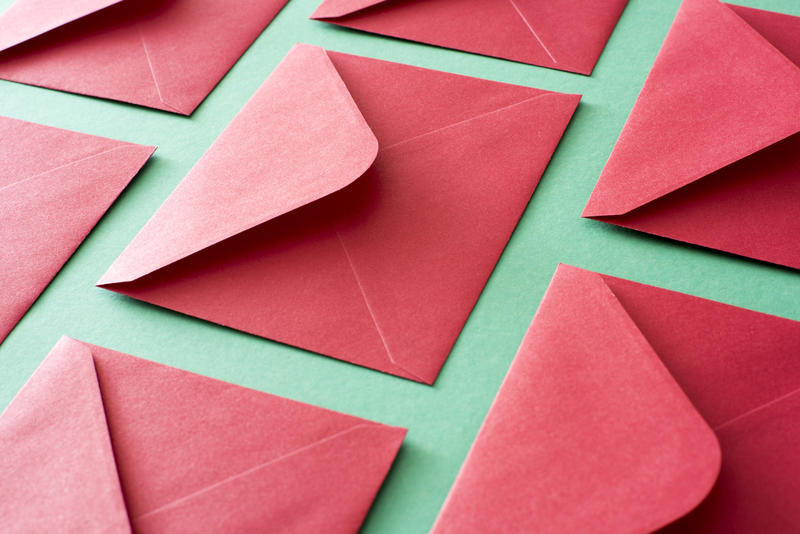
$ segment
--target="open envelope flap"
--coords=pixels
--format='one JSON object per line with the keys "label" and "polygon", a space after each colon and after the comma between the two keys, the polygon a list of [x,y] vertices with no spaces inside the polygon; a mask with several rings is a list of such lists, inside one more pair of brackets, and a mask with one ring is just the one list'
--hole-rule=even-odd
{"label": "open envelope flap", "polygon": [[626,4],[626,0],[614,0],[602,2],[582,0],[553,0],[545,2],[537,0],[442,0],[377,2],[366,0],[325,0],[313,14],[312,18],[361,30],[499,57],[587,74],[591,73],[592,69]]}
{"label": "open envelope flap", "polygon": [[0,417],[0,526],[3,532],[96,532],[131,533],[117,473],[91,353],[85,345],[67,338],[62,338]]}
{"label": "open envelope flap", "polygon": [[[362,518],[383,479],[405,435],[405,429],[388,426],[230,384],[99,347],[91,345],[116,462],[132,524],[136,532],[207,531],[212,524],[220,531],[240,531],[233,526],[239,521],[252,526],[254,521],[263,528],[278,525],[288,512],[270,498],[284,492],[282,504],[303,502],[309,514],[321,514],[335,504],[341,517]],[[327,462],[335,458],[343,461],[345,466]],[[288,494],[293,490],[301,491],[302,495]],[[314,494],[319,498],[302,498]]]}
{"label": "open envelope flap", "polygon": [[[99,284],[131,281],[338,190],[353,182],[372,164],[377,153],[378,143],[323,49],[299,44],[285,58],[105,274]],[[269,131],[269,138],[255,133]]]}
{"label": "open envelope flap", "polygon": [[691,511],[707,494],[719,473],[720,449],[715,436],[598,274],[560,264],[432,532],[437,534],[492,531],[525,532],[543,529],[550,532],[648,532],[660,527]]}
{"label": "open envelope flap", "polygon": [[800,131],[800,69],[729,7],[715,0],[684,0],[650,73],[583,214],[588,217],[621,215],[680,188]]}
{"label": "open envelope flap", "polygon": [[124,0],[18,0],[5,11],[0,14],[0,51],[2,51],[83,17],[123,1]]}

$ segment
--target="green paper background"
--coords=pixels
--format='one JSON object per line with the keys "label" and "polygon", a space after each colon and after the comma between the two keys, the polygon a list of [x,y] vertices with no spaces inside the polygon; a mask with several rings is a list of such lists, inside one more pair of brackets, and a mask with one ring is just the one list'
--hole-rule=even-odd
{"label": "green paper background", "polygon": [[[408,437],[362,529],[369,533],[415,533],[429,530],[491,403],[558,261],[785,317],[800,319],[800,272],[653,237],[579,217],[677,11],[680,0],[631,0],[591,77],[584,76],[366,34],[307,20],[319,0],[292,0],[190,118],[139,107],[0,81],[0,114],[92,134],[159,146],[155,155],[92,232],[0,348],[0,407],[5,407],[62,334],[241,385],[409,429]],[[585,95],[535,194],[433,388],[338,361],[164,310],[94,287],[97,280],[296,41],[336,50],[526,86]],[[739,0],[745,5],[800,15],[798,0]],[[14,0],[0,0],[1,11]]]}

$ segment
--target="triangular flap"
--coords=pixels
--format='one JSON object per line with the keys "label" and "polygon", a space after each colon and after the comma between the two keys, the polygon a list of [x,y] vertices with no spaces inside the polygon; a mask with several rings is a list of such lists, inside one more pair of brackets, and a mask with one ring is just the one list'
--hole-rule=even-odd
{"label": "triangular flap", "polygon": [[316,9],[310,18],[319,20],[329,18],[335,18],[351,14],[357,11],[378,5],[387,2],[387,0],[323,0]]}
{"label": "triangular flap", "polygon": [[373,423],[363,423],[326,437],[273,461],[260,465],[146,515],[132,519],[138,532],[164,532],[208,529],[221,532],[252,532],[273,531],[288,534],[304,534],[310,532],[324,532],[334,534],[350,534],[358,531],[394,459],[406,433],[405,429]]}
{"label": "triangular flap", "polygon": [[3,244],[3,253],[0,258],[0,342],[5,337],[76,249],[126,186],[150,157],[156,148],[125,143],[115,142],[117,146],[77,160],[0,188],[0,240]]}
{"label": "triangular flap", "polygon": [[0,417],[0,511],[0,530],[15,532],[90,532],[129,533],[130,528],[117,474],[91,354],[85,345],[68,338],[62,338]]}
{"label": "triangular flap", "polygon": [[307,45],[296,45],[109,269],[99,283],[108,284],[131,281],[341,189],[356,180],[373,162],[378,150],[378,143],[323,49]]}
{"label": "triangular flap", "polygon": [[800,131],[800,69],[729,8],[717,0],[684,0],[627,122],[584,211],[585,217],[621,215],[691,183],[711,173]]}
{"label": "triangular flap", "polygon": [[650,532],[686,514],[706,497],[720,470],[720,450],[715,435],[691,404],[598,274],[560,264],[432,532],[437,534],[486,531],[529,532],[544,525],[556,532]]}
{"label": "triangular flap", "polygon": [[120,478],[132,521],[237,477],[259,466],[268,464],[303,448],[358,425],[371,423],[359,418],[216,380],[100,347],[91,346]]}
{"label": "triangular flap", "polygon": [[125,0],[18,0],[0,15],[0,52],[41,35],[69,23],[118,3]]}

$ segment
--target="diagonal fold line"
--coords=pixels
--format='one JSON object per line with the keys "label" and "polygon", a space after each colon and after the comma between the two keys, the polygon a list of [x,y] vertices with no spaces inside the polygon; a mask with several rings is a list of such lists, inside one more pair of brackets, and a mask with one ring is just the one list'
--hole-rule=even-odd
{"label": "diagonal fold line", "polygon": [[753,414],[768,408],[785,400],[799,393],[800,393],[800,388],[799,388],[792,391],[765,403],[750,409],[714,427],[713,430],[716,432],[736,422]]}
{"label": "diagonal fold line", "polygon": [[425,383],[425,380],[397,362],[392,355],[381,327],[378,323],[365,291],[365,289],[357,273],[350,255],[346,247],[340,234],[337,229],[336,235],[348,262],[348,264],[361,293],[363,301],[369,313],[376,330],[384,347],[387,357],[394,366],[404,371],[415,378]]}
{"label": "diagonal fold line", "polygon": [[516,4],[514,0],[508,0],[514,9],[520,17],[528,29],[537,41],[542,48],[547,54],[553,62],[553,63],[558,64],[558,62],[546,46],[545,44],[533,28],[528,20],[523,13]]}
{"label": "diagonal fold line", "polygon": [[90,155],[78,159],[58,166],[28,177],[0,188],[0,192],[4,191],[4,190],[21,184],[56,171],[85,161],[94,158],[101,156],[114,151],[129,147],[130,145],[123,145],[115,147]]}
{"label": "diagonal fold line", "polygon": [[157,95],[161,103],[176,113],[183,113],[182,111],[172,106],[165,101],[160,88],[153,65],[150,53],[145,41],[143,33],[140,27],[136,27],[140,38],[141,46],[146,59],[147,63]]}
{"label": "diagonal fold line", "polygon": [[451,128],[482,118],[499,113],[523,104],[551,95],[558,94],[554,92],[549,91],[544,93],[533,96],[512,104],[507,105],[490,111],[479,114],[463,120],[440,127],[435,129],[394,143],[388,146],[379,148],[379,152],[386,151],[420,138]]}
{"label": "diagonal fold line", "polygon": [[315,447],[339,438],[360,428],[366,427],[375,425],[368,423],[359,423],[353,426],[325,437],[287,453],[250,468],[237,474],[225,478],[217,482],[208,485],[200,489],[182,497],[176,499],[151,511],[150,511],[133,518],[137,520],[161,513],[177,506],[199,495],[217,488],[223,485],[246,476],[252,473],[288,458],[302,453]]}

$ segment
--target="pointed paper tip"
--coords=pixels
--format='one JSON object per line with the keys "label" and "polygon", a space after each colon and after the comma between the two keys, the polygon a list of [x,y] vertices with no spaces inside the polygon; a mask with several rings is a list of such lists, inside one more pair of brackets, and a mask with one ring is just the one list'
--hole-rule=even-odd
{"label": "pointed paper tip", "polygon": [[386,2],[386,0],[323,0],[309,18],[313,20],[329,19],[342,17],[367,8]]}

